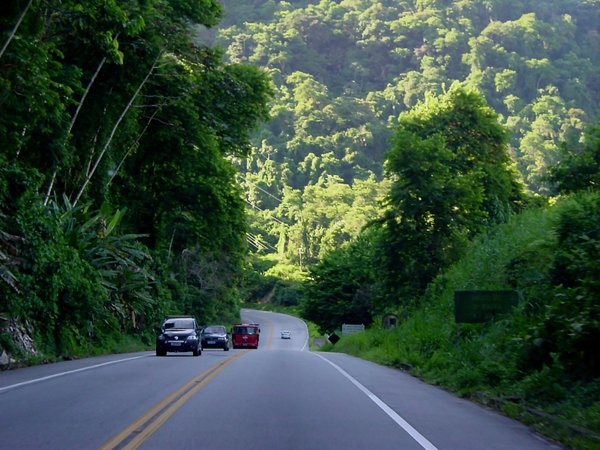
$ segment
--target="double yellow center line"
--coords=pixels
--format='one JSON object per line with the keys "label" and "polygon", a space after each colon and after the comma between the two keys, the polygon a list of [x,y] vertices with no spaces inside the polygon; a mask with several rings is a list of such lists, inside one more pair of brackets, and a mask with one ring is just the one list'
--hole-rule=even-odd
{"label": "double yellow center line", "polygon": [[248,351],[242,351],[231,356],[208,369],[177,390],[157,404],[100,448],[100,450],[112,450],[117,448],[121,450],[132,450],[137,448],[153,433],[176,411],[221,371],[235,360],[246,353]]}
{"label": "double yellow center line", "polygon": [[261,320],[263,320],[269,323],[269,330],[270,328],[269,334],[267,348],[267,350],[270,350],[272,341],[273,327],[273,326],[272,322],[265,318],[261,318]]}

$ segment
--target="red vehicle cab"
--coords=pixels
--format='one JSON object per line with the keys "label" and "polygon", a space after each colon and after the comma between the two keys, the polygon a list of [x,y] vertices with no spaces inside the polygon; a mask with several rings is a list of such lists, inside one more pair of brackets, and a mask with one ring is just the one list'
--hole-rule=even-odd
{"label": "red vehicle cab", "polygon": [[232,331],[232,344],[234,349],[243,348],[258,348],[259,343],[259,339],[260,329],[259,324],[254,323],[250,324],[237,324],[233,326]]}

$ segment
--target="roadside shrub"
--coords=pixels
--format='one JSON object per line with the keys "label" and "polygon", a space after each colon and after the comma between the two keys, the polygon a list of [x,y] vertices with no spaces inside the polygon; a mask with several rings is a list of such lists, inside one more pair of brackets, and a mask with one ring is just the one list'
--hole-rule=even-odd
{"label": "roadside shrub", "polygon": [[569,374],[578,378],[600,378],[600,194],[590,194],[574,197],[561,212],[557,228],[558,241],[548,279],[548,283],[552,286],[549,299],[542,309],[539,319],[529,329],[525,338],[525,347],[523,355],[523,366],[541,370],[543,366],[554,366],[558,364]]}
{"label": "roadside shrub", "polygon": [[45,206],[37,193],[43,179],[33,170],[25,171],[12,167],[0,169],[0,229],[3,233],[2,247],[10,248],[10,260],[3,258],[11,268],[10,283],[0,284],[0,311],[21,324],[25,324],[39,351],[47,355],[78,355],[95,354],[108,349],[121,334],[132,331],[129,324],[155,308],[155,304],[149,295],[151,278],[141,264],[150,258],[134,235],[119,236],[109,235],[118,223],[124,210],[111,215],[106,207],[92,213],[87,206],[73,207],[65,197],[62,204],[52,200]]}

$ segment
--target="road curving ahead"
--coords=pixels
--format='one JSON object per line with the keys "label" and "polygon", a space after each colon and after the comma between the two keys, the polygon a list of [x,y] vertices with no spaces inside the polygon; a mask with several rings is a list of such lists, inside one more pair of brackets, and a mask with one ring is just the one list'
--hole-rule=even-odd
{"label": "road curving ahead", "polygon": [[[198,359],[184,353],[157,357],[147,353],[87,359],[83,361],[28,368],[0,374],[0,449],[160,449],[178,447],[217,449],[332,449],[477,450],[545,450],[562,448],[542,438],[522,424],[422,382],[408,374],[343,354],[307,352],[308,335],[303,321],[283,314],[243,310],[243,319],[261,324],[261,342],[257,350],[205,350]],[[279,338],[282,329],[291,330],[291,340]]]}

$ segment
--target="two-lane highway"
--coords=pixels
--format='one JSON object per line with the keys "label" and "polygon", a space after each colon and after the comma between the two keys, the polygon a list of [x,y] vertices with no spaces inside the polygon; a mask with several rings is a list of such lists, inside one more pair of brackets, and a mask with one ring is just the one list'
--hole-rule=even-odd
{"label": "two-lane highway", "polygon": [[[161,449],[177,447],[204,449],[388,449],[467,450],[471,449],[540,450],[561,448],[540,438],[524,425],[421,382],[407,374],[342,354],[309,352],[306,326],[302,321],[282,314],[243,310],[243,321],[260,323],[261,329],[259,350],[205,350],[199,358],[177,353],[159,358],[150,353],[93,358],[0,373],[0,449]],[[291,331],[291,340],[280,339],[283,328]]]}
{"label": "two-lane highway", "polygon": [[[304,322],[288,315],[276,313],[243,309],[241,314],[245,321],[257,323],[261,324],[261,344],[258,350],[286,350],[303,351],[308,350],[309,346],[308,338],[308,330]],[[291,340],[281,339],[281,332],[288,329],[291,333]]]}

